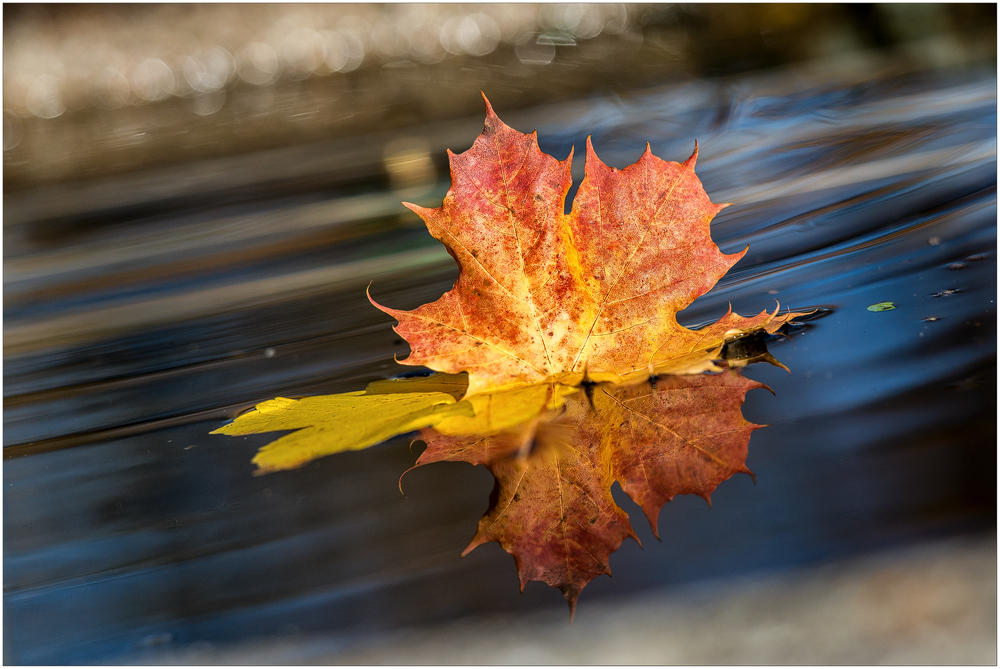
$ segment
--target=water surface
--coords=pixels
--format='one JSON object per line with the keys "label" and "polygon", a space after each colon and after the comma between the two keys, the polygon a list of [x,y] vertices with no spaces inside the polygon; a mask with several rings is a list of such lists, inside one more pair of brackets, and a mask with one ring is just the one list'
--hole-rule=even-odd
{"label": "water surface", "polygon": [[[6,663],[114,662],[199,643],[216,646],[275,635],[376,633],[479,615],[565,607],[561,593],[534,582],[519,596],[513,561],[494,543],[459,558],[487,504],[492,477],[483,469],[449,462],[409,473],[401,496],[396,481],[417,457],[405,437],[369,450],[324,458],[298,470],[254,478],[250,458],[270,437],[231,438],[207,434],[240,411],[269,397],[344,392],[403,370],[392,361],[408,349],[363,294],[367,284],[380,303],[408,309],[439,297],[456,279],[455,263],[399,200],[435,206],[447,188],[442,149],[465,150],[481,128],[481,118],[407,132],[428,140],[439,174],[435,184],[396,193],[381,179],[336,178],[351,164],[372,164],[363,138],[241,158],[205,181],[186,180],[187,166],[77,187],[71,199],[59,190],[22,191],[5,197],[4,350],[4,577]],[[584,590],[577,615],[646,590],[728,575],[772,571],[944,536],[995,531],[996,412],[996,71],[960,71],[893,77],[836,76],[801,69],[645,90],[625,97],[600,97],[500,116],[522,132],[537,127],[542,148],[561,159],[590,134],[603,161],[621,168],[637,159],[649,141],[656,156],[682,161],[700,141],[698,172],[714,202],[734,202],[713,223],[713,236],[724,252],[751,251],[716,288],[680,315],[686,325],[709,322],[732,308],[745,315],[780,305],[821,314],[770,349],[792,372],[757,364],[746,372],[774,390],[750,392],[743,414],[770,427],[753,433],[748,463],[758,478],[739,476],[718,487],[710,510],[700,498],[679,498],[663,509],[658,543],[638,514],[634,524],[645,548],[628,541],[611,559],[614,579],[598,578]],[[895,310],[872,313],[866,307],[887,300]],[[639,510],[617,490],[619,502],[632,514]]]}

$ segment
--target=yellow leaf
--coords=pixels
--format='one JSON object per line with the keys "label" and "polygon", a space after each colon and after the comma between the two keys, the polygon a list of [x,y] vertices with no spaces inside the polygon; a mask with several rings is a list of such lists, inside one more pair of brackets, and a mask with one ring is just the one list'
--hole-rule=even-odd
{"label": "yellow leaf", "polygon": [[467,375],[436,374],[426,377],[375,381],[364,391],[299,399],[279,398],[267,401],[211,433],[235,436],[286,430],[296,430],[260,448],[253,460],[259,474],[299,467],[316,458],[345,451],[363,449],[399,435],[429,427],[447,435],[492,434],[513,428],[537,417],[545,411],[561,408],[567,397],[579,391],[579,387],[556,383],[524,385],[493,392],[475,394],[458,401],[466,391]]}
{"label": "yellow leaf", "polygon": [[464,402],[458,403],[452,395],[441,392],[407,392],[391,394],[370,394],[364,391],[299,399],[278,398],[264,402],[251,411],[235,419],[232,423],[214,431],[213,434],[242,435],[284,430],[297,430],[261,448],[253,459],[259,474],[298,467],[316,458],[344,451],[363,449],[398,435],[435,425],[444,418],[454,415],[472,415],[472,405]]}

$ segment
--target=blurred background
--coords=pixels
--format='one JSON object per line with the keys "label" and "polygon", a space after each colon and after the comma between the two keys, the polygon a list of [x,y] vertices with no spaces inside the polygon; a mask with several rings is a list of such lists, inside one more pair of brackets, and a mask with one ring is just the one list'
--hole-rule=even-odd
{"label": "blurred background", "polygon": [[[4,5],[3,121],[4,245],[4,663],[801,663],[996,663],[996,6],[992,4],[892,4]],[[621,168],[639,158],[647,140],[662,159],[684,160],[700,142],[699,174],[714,202],[735,202],[715,220],[713,236],[724,252],[751,251],[717,287],[680,316],[689,327],[718,319],[729,304],[743,315],[780,305],[820,312],[771,349],[791,370],[748,368],[776,394],[750,393],[743,414],[770,427],[753,434],[748,464],[758,476],[724,482],[712,500],[676,499],[661,513],[661,544],[634,514],[643,549],[628,541],[611,559],[614,576],[588,585],[571,628],[560,593],[535,582],[518,595],[513,560],[492,543],[459,560],[486,506],[492,478],[481,468],[443,463],[397,478],[417,457],[405,437],[366,451],[325,458],[296,471],[254,478],[249,460],[270,437],[230,438],[207,434],[250,405],[274,397],[351,391],[397,372],[407,347],[364,296],[365,285],[381,303],[408,309],[439,297],[456,279],[455,263],[400,200],[437,207],[448,186],[446,150],[465,151],[482,129],[482,90],[509,126],[538,133],[542,149],[562,159],[575,145],[577,182],[587,134],[604,161]],[[616,489],[622,508],[638,509]],[[888,300],[893,311],[866,310]]]}
{"label": "blurred background", "polygon": [[727,75],[819,59],[839,61],[874,49],[903,68],[942,67],[995,60],[994,10],[989,4],[885,4],[710,4],[274,5],[11,5],[4,12],[4,184],[8,189],[127,173],[140,169],[386,131],[398,131],[480,114],[479,90],[487,91],[497,109],[511,110],[630,91],[645,86]]}

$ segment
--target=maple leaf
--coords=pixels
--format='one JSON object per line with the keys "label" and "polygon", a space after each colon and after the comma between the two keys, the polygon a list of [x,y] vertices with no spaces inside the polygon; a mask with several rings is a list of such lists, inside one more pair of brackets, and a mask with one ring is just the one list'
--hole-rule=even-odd
{"label": "maple leaf", "polygon": [[747,319],[729,311],[716,323],[695,331],[679,324],[675,315],[712,287],[747,251],[724,255],[710,238],[710,222],[725,205],[712,204],[695,172],[698,149],[682,164],[655,158],[649,146],[636,163],[620,171],[602,163],[588,138],[584,178],[568,215],[564,213],[573,152],[562,162],[540,151],[535,133],[527,136],[503,124],[485,98],[487,115],[484,130],[466,153],[449,155],[453,183],[439,209],[409,205],[458,262],[461,272],[453,288],[436,301],[407,312],[372,303],[398,320],[395,330],[411,344],[411,356],[401,362],[447,372],[468,371],[470,398],[487,389],[546,386],[558,397],[562,387],[587,387],[587,397],[567,395],[564,414],[554,414],[550,405],[515,428],[499,430],[424,429],[428,448],[416,464],[455,459],[488,466],[498,482],[493,501],[470,548],[493,539],[515,556],[522,582],[538,579],[560,588],[573,608],[582,587],[596,575],[608,572],[608,557],[632,531],[627,518],[611,499],[610,486],[614,480],[643,508],[655,533],[661,505],[680,492],[709,496],[721,481],[745,469],[746,448],[753,426],[742,418],[739,408],[748,389],[760,386],[734,372],[712,377],[674,377],[663,390],[636,385],[659,375],[722,371],[717,361],[726,345],[757,331],[771,333],[796,315],[765,312]]}
{"label": "maple leaf", "polygon": [[682,164],[656,159],[648,147],[637,163],[622,170],[609,167],[599,160],[588,137],[585,175],[568,216],[563,211],[570,184],[572,153],[562,162],[540,151],[535,133],[527,136],[503,124],[486,100],[487,117],[484,130],[470,150],[458,155],[448,152],[453,182],[441,207],[434,209],[405,204],[422,217],[432,235],[442,242],[461,267],[455,286],[439,299],[409,312],[371,303],[398,320],[395,330],[411,344],[411,355],[401,363],[452,373],[469,372],[469,394],[489,388],[562,380],[571,384],[582,379],[618,382],[653,373],[696,373],[719,369],[713,362],[727,338],[754,329],[777,330],[789,317],[764,312],[750,319],[731,314],[699,331],[679,325],[675,315],[708,290],[746,253],[723,254],[710,238],[710,221],[725,206],[711,203],[694,171],[698,150]]}

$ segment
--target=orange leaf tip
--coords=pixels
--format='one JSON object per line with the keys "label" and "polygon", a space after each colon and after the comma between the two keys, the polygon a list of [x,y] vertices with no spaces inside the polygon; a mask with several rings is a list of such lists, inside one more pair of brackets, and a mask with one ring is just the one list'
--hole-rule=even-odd
{"label": "orange leaf tip", "polygon": [[699,146],[697,140],[695,140],[695,144],[693,152],[689,158],[683,163],[684,166],[694,170],[695,168],[699,152]]}

